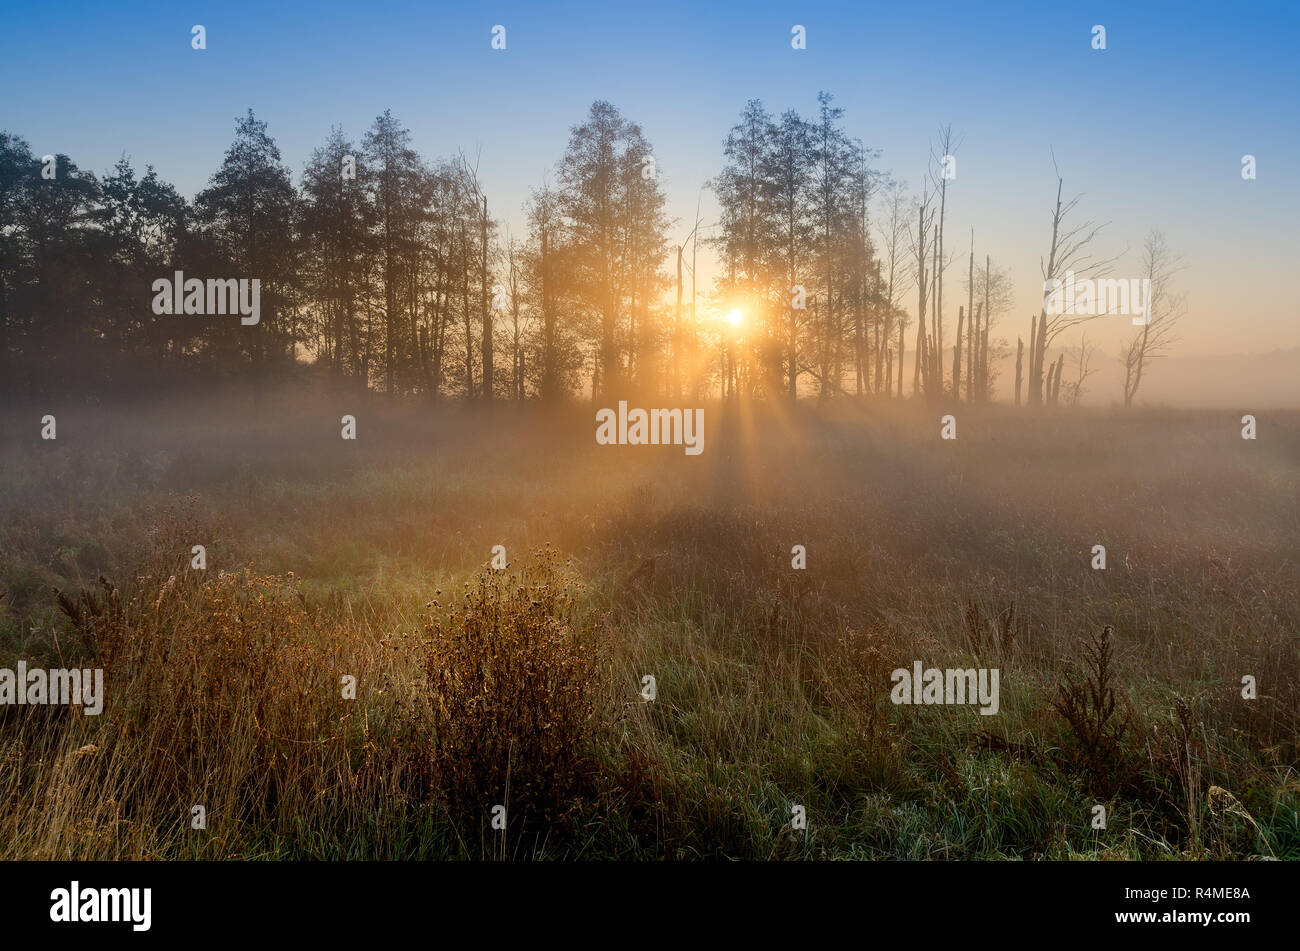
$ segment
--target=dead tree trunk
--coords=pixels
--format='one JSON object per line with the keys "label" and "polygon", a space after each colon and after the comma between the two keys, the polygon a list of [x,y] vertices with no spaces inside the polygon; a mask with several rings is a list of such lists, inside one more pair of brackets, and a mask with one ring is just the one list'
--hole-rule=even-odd
{"label": "dead tree trunk", "polygon": [[1022,339],[1018,337],[1015,383],[1015,406],[1021,405],[1021,391],[1024,348],[1024,344]]}
{"label": "dead tree trunk", "polygon": [[681,317],[683,290],[683,247],[679,246],[677,250],[676,285],[676,300],[674,309],[673,332],[673,348],[671,372],[671,379],[672,392],[675,399],[680,399],[681,395],[680,374],[681,368],[682,324]]}
{"label": "dead tree trunk", "polygon": [[901,315],[898,321],[899,326],[898,337],[898,355],[897,372],[898,390],[897,395],[899,399],[903,399],[903,394],[904,376],[903,369],[905,354],[905,327]]}
{"label": "dead tree trunk", "polygon": [[959,305],[959,318],[956,333],[955,344],[953,350],[953,365],[952,374],[953,378],[952,393],[955,402],[960,402],[960,388],[962,367],[961,363],[963,326],[964,320],[964,309]]}
{"label": "dead tree trunk", "polygon": [[493,320],[489,298],[491,292],[488,282],[488,228],[489,224],[487,198],[483,195],[481,218],[481,247],[480,270],[481,294],[481,324],[482,394],[484,402],[491,402],[493,398],[494,382],[494,335]]}
{"label": "dead tree trunk", "polygon": [[[971,232],[971,246],[968,261],[968,301],[966,314],[970,315],[971,322],[967,331],[968,340],[967,381],[967,403],[974,402],[974,394],[973,387],[976,365],[974,361],[974,346],[978,336],[974,307],[974,285],[973,281],[974,241],[972,227]],[[959,378],[954,376],[954,395],[959,394]],[[958,345],[962,344],[959,330],[958,339]]]}
{"label": "dead tree trunk", "polygon": [[989,331],[991,321],[990,290],[991,278],[991,258],[986,254],[986,269],[983,306],[981,322],[982,331],[977,343],[978,363],[979,370],[976,382],[979,401],[986,402],[989,396],[988,355]]}
{"label": "dead tree trunk", "polygon": [[1031,315],[1031,329],[1028,346],[1028,363],[1026,369],[1026,405],[1035,405],[1031,397],[1031,391],[1033,387],[1032,381],[1038,371],[1037,349],[1038,331],[1037,333],[1038,315]]}

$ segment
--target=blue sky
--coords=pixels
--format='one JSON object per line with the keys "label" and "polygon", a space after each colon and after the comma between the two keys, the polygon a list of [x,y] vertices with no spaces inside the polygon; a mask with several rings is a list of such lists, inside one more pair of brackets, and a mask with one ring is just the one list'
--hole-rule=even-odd
{"label": "blue sky", "polygon": [[[1300,73],[1294,48],[1300,36],[1300,3],[595,3],[322,3],[65,4],[11,6],[0,21],[0,126],[25,136],[36,153],[66,152],[84,168],[103,173],[124,151],[191,195],[205,184],[232,137],[235,117],[250,107],[268,123],[295,175],[335,123],[358,140],[376,114],[391,107],[426,156],[478,152],[495,214],[521,232],[520,205],[563,151],[569,129],[596,98],[608,99],[641,125],[655,146],[672,213],[687,232],[701,186],[721,166],[721,140],[748,98],[761,98],[771,110],[815,110],[818,90],[833,92],[851,132],[882,152],[878,165],[916,187],[938,126],[948,122],[963,139],[949,201],[949,234],[962,255],[972,225],[978,254],[990,253],[1016,278],[1017,309],[1003,321],[1012,339],[1038,300],[1038,260],[1047,243],[1055,151],[1070,194],[1083,193],[1082,214],[1109,222],[1100,250],[1125,255],[1118,273],[1137,277],[1137,250],[1147,229],[1158,226],[1188,266],[1178,280],[1189,301],[1182,346],[1187,353],[1239,352],[1300,345],[1300,308],[1286,281],[1300,252],[1300,108]],[[1259,180],[1242,182],[1239,163],[1246,152],[1258,157]],[[1106,327],[1095,334],[1112,353],[1124,328]],[[190,49],[190,27],[206,26],[208,50]],[[790,49],[793,24],[807,27],[808,49]],[[1107,27],[1107,50],[1090,49],[1093,24]],[[494,24],[507,27],[507,50],[490,49]]]}

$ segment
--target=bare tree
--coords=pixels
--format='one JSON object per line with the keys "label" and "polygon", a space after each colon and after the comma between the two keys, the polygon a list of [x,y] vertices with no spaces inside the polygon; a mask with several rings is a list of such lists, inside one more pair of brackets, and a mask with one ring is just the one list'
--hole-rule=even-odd
{"label": "bare tree", "polygon": [[[974,321],[969,333],[967,384],[967,399],[971,402],[986,402],[992,398],[992,392],[997,373],[990,358],[991,340],[990,333],[999,315],[1005,313],[1014,301],[1014,288],[1009,275],[1002,269],[993,267],[990,256],[986,254],[985,267],[981,269],[975,268],[968,277],[968,290],[974,303]],[[992,347],[994,358],[1004,351],[1009,355],[1009,346],[1003,341]]]}
{"label": "bare tree", "polygon": [[1181,295],[1173,295],[1171,289],[1172,276],[1183,267],[1181,257],[1171,254],[1160,231],[1151,231],[1146,237],[1143,249],[1142,270],[1149,283],[1143,325],[1120,353],[1125,368],[1124,405],[1130,407],[1140,386],[1147,364],[1165,353],[1176,340],[1173,334],[1177,324],[1185,313],[1185,301]]}
{"label": "bare tree", "polygon": [[[975,338],[975,329],[977,318],[974,308],[974,235],[972,227],[970,234],[970,249],[968,263],[968,304],[964,310],[959,305],[959,316],[954,347],[952,378],[952,393],[955,401],[960,401],[961,395],[963,328],[963,320],[966,314],[970,314],[970,330],[968,335],[972,342]],[[973,361],[968,360],[968,372],[973,379]]]}
{"label": "bare tree", "polygon": [[[944,235],[946,219],[946,194],[948,183],[955,175],[955,154],[960,146],[960,141],[954,142],[951,124],[940,128],[938,146],[931,149],[931,165],[930,172],[931,184],[938,198],[937,219],[935,223],[933,247],[934,261],[934,294],[931,333],[933,344],[929,351],[933,359],[932,382],[936,396],[943,391],[942,355],[943,351],[943,315],[942,311],[943,275],[949,262],[944,255]],[[956,395],[956,384],[954,380],[954,395]]]}
{"label": "bare tree", "polygon": [[506,289],[509,299],[509,337],[512,365],[511,398],[522,401],[525,397],[527,327],[531,318],[525,306],[523,251],[516,239],[507,233],[505,243],[506,273]]}
{"label": "bare tree", "polygon": [[1084,333],[1079,347],[1071,351],[1071,355],[1075,361],[1077,369],[1076,380],[1064,385],[1067,404],[1073,407],[1078,405],[1082,397],[1087,391],[1085,386],[1087,379],[1097,371],[1091,365],[1091,359],[1096,350],[1095,344],[1090,346]]}
{"label": "bare tree", "polygon": [[883,363],[893,335],[894,325],[898,321],[899,375],[901,396],[901,377],[902,353],[905,345],[903,321],[905,314],[901,307],[901,299],[907,288],[902,244],[907,234],[907,217],[906,186],[897,181],[891,180],[885,184],[883,195],[883,214],[880,224],[880,247],[884,253],[883,270],[883,293],[881,325],[882,343],[877,349],[876,392],[884,390],[887,394],[891,391],[892,374],[888,373]]}
{"label": "bare tree", "polygon": [[[926,331],[926,312],[931,275],[927,270],[927,240],[933,226],[934,213],[931,207],[933,197],[924,185],[921,197],[914,202],[916,227],[908,232],[909,250],[914,257],[913,276],[918,294],[918,316],[915,361],[913,379],[913,395],[930,389],[928,382],[930,361],[928,354]],[[900,343],[900,394],[902,367],[902,347]]]}
{"label": "bare tree", "polygon": [[[1048,257],[1040,263],[1045,293],[1051,282],[1062,281],[1066,274],[1072,272],[1078,277],[1093,278],[1104,275],[1116,258],[1096,260],[1089,251],[1093,241],[1105,226],[1089,220],[1076,225],[1069,218],[1080,201],[1081,195],[1067,201],[1063,201],[1063,179],[1052,157],[1058,185],[1052,216],[1052,234]],[[1059,334],[1073,326],[1104,315],[1100,314],[1050,313],[1045,295],[1038,319],[1031,333],[1028,387],[1028,404],[1034,406],[1042,404],[1051,394],[1044,391],[1044,363],[1048,347]]]}

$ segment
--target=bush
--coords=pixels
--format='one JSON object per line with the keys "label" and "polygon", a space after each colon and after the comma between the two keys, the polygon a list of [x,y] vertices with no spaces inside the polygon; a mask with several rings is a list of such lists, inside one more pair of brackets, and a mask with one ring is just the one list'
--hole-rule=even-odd
{"label": "bush", "polygon": [[1100,634],[1093,634],[1084,645],[1085,671],[1080,679],[1068,674],[1058,686],[1052,707],[1067,721],[1075,742],[1069,753],[1069,765],[1083,773],[1092,789],[1110,795],[1130,777],[1130,767],[1125,752],[1124,741],[1132,716],[1131,710],[1117,693],[1111,639],[1115,629],[1107,624]]}
{"label": "bush", "polygon": [[594,689],[598,674],[601,645],[597,626],[579,618],[576,609],[577,584],[564,576],[555,553],[542,550],[519,573],[484,570],[466,591],[459,606],[442,615],[436,602],[424,661],[435,740],[432,761],[433,781],[455,818],[485,818],[495,804],[506,804],[508,816],[519,813],[557,819],[588,784]]}

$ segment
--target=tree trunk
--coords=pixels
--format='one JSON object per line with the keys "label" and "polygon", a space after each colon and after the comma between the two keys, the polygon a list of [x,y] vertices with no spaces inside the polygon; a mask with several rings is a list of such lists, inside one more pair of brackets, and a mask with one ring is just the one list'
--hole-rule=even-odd
{"label": "tree trunk", "polygon": [[990,295],[991,269],[991,260],[986,254],[986,269],[985,292],[982,313],[982,332],[977,343],[978,361],[979,370],[976,382],[978,398],[981,402],[986,402],[989,397],[988,352],[989,328],[991,320]]}
{"label": "tree trunk", "polygon": [[897,369],[898,391],[897,395],[899,399],[903,399],[903,384],[904,378],[903,369],[905,354],[905,328],[902,320],[899,318],[898,343],[898,356]]}
{"label": "tree trunk", "polygon": [[483,400],[489,404],[493,398],[494,374],[494,355],[493,322],[489,295],[488,276],[488,223],[487,200],[485,195],[482,200],[481,225],[481,258],[480,263],[482,335],[481,342]]}
{"label": "tree trunk", "polygon": [[469,278],[470,262],[468,244],[466,238],[463,220],[461,226],[462,249],[464,254],[462,273],[462,313],[465,336],[466,360],[466,398],[471,401],[475,398],[475,388],[473,364],[473,338],[471,320],[471,310],[469,288]]}
{"label": "tree trunk", "polygon": [[1018,337],[1015,382],[1015,406],[1021,406],[1021,391],[1024,348],[1024,344],[1022,339]]}
{"label": "tree trunk", "polygon": [[956,333],[955,344],[953,350],[953,366],[952,370],[953,378],[952,391],[954,402],[960,402],[960,385],[962,368],[961,363],[963,326],[965,310],[959,305],[959,318]]}
{"label": "tree trunk", "polygon": [[672,367],[672,391],[675,399],[679,401],[681,396],[680,377],[680,355],[682,339],[681,328],[681,315],[683,290],[682,269],[683,246],[679,246],[677,250],[676,289],[676,300],[674,310]]}

